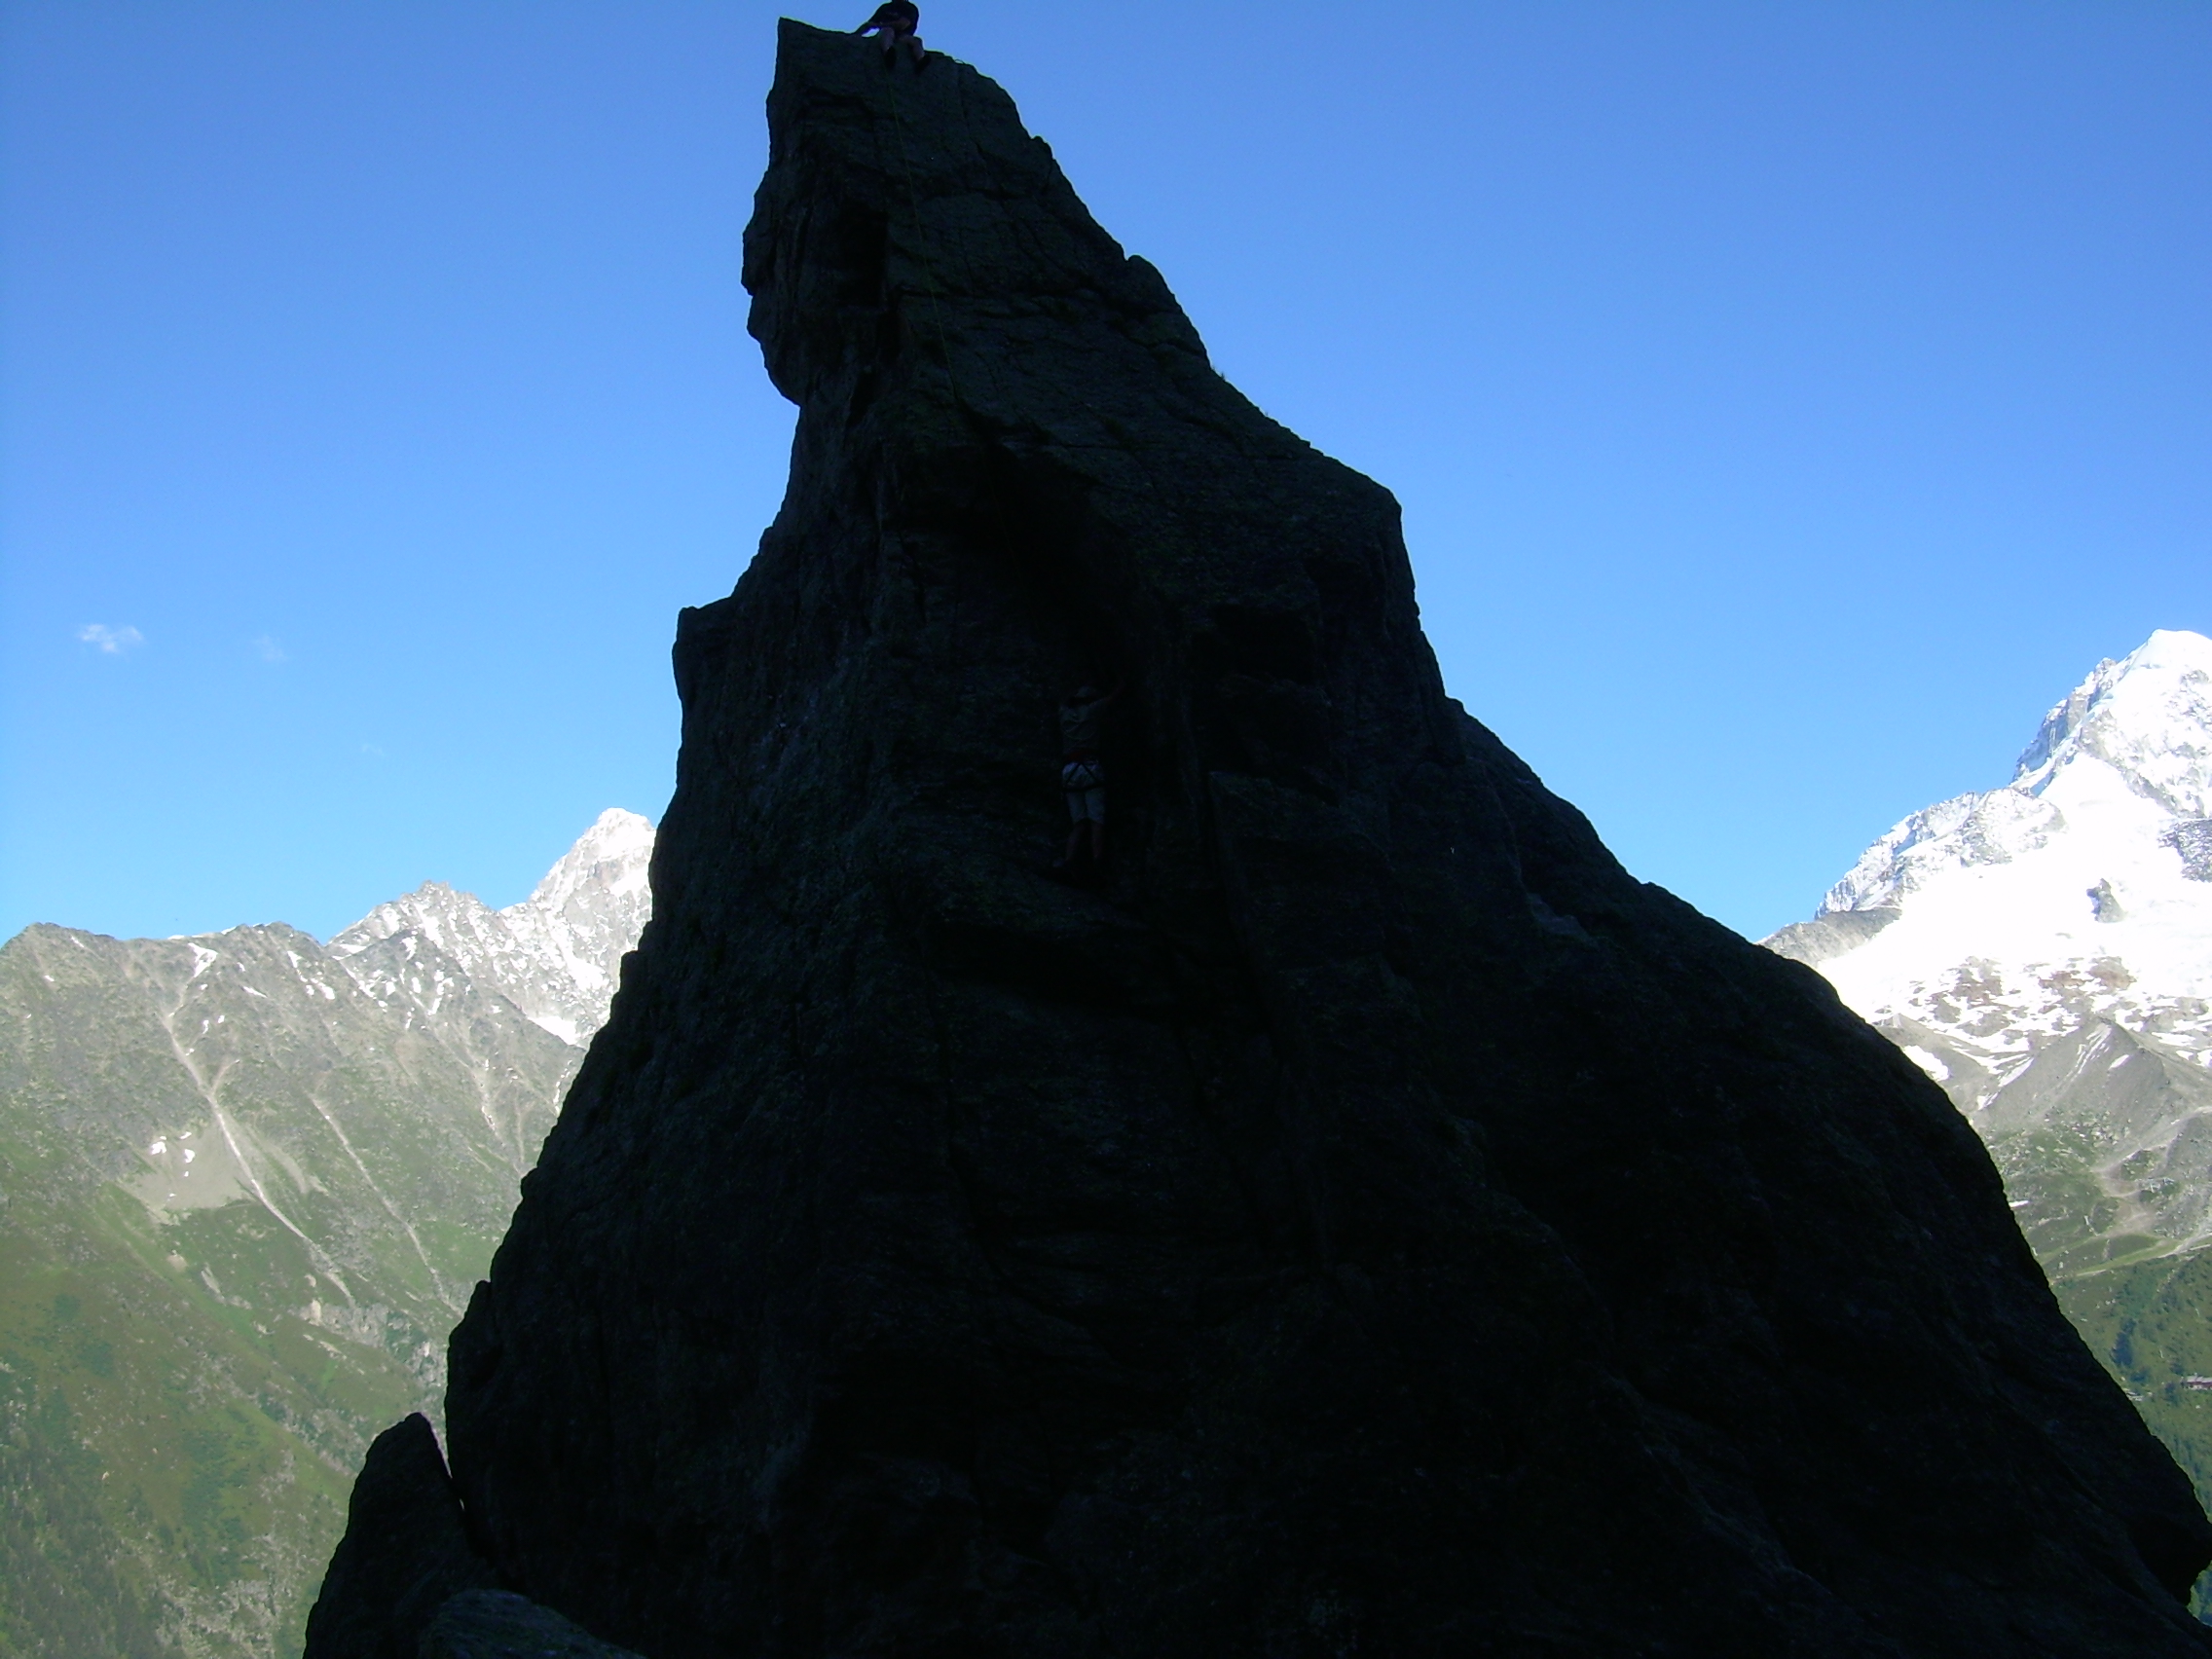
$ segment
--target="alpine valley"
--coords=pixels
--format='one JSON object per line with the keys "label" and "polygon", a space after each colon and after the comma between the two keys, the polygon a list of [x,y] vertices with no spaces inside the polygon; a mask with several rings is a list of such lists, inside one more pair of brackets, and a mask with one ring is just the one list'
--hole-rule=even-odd
{"label": "alpine valley", "polygon": [[2212,641],[2193,632],[2159,631],[2124,660],[2103,662],[2046,717],[2005,788],[1959,796],[1913,814],[1870,846],[1808,920],[1764,941],[1824,973],[1848,1004],[1888,1034],[1946,1090],[1994,1154],[2017,1217],[2065,1309],[2207,1498],[2212,1498]]}
{"label": "alpine valley", "polygon": [[40,924],[0,946],[0,1656],[262,1659],[294,1654],[368,1441],[398,1415],[436,1410],[447,1336],[505,1229],[518,1192],[648,914],[652,826],[633,813],[608,811],[525,901],[501,911],[436,882],[379,908],[327,943],[276,923],[173,940],[119,940]]}

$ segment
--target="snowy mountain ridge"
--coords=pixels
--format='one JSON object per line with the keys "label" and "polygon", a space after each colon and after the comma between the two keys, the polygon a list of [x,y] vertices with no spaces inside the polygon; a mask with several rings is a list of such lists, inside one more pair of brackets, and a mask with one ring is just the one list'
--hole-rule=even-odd
{"label": "snowy mountain ridge", "polygon": [[2212,811],[2212,640],[2191,632],[2160,630],[2127,659],[2102,661],[2072,693],[2049,712],[2003,790],[1956,796],[1908,817],[1873,845],[1824,900],[1818,915],[1889,906],[1948,869],[2006,863],[2040,848],[2069,824],[2070,806],[2102,849],[2132,863],[2142,829],[2177,859],[2153,859],[2137,873],[2158,888],[2171,873],[2200,882],[2212,878],[2188,853]]}
{"label": "snowy mountain ridge", "polygon": [[397,946],[375,953],[386,975],[417,954],[417,939],[451,960],[473,981],[496,987],[535,1023],[571,1046],[581,1046],[604,1021],[617,982],[621,956],[634,946],[651,911],[648,872],[654,833],[651,823],[635,813],[609,808],[551,868],[527,900],[496,911],[474,896],[433,881],[378,908],[329,940],[328,953],[350,967],[376,974],[364,953],[397,940]]}
{"label": "snowy mountain ridge", "polygon": [[1888,1032],[1945,1088],[2001,1157],[2030,1235],[2054,1275],[2098,1262],[2189,1250],[2212,1241],[2212,639],[2186,631],[2159,631],[2127,658],[2103,662],[2046,716],[2005,788],[1954,797],[1911,815],[1868,848],[1808,921],[1783,930],[1766,943],[1817,967],[1855,1010]]}

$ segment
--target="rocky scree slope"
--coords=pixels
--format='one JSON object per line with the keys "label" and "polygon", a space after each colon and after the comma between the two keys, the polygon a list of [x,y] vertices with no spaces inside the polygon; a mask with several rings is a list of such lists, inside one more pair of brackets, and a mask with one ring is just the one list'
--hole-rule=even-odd
{"label": "rocky scree slope", "polygon": [[[943,56],[917,75],[852,38],[785,22],[745,276],[770,375],[800,409],[788,498],[733,596],[682,617],[675,661],[685,711],[679,784],[654,853],[654,917],[450,1352],[449,1459],[375,1456],[311,1630],[311,1658],[412,1652],[430,1574],[467,1574],[367,1525],[406,1503],[444,1504],[480,1572],[620,1646],[652,1656],[1335,1654],[2189,1655],[2212,1648],[2180,1601],[2212,1545],[2185,1481],[2055,1309],[1982,1147],[1937,1088],[1822,982],[1625,875],[1580,818],[1446,697],[1420,631],[1392,498],[1265,418],[1221,379],[1159,276],[1100,231],[995,84]],[[1061,834],[1053,701],[1082,679],[1130,681],[1110,745],[1117,864],[1096,894],[1039,873]]]}
{"label": "rocky scree slope", "polygon": [[[506,1224],[517,1191],[582,1054],[525,1013],[551,986],[575,1018],[592,1019],[594,983],[559,984],[567,956],[549,949],[462,964],[417,916],[498,918],[471,897],[426,887],[326,946],[280,924],[181,940],[117,940],[57,927],[34,926],[0,948],[0,1654],[264,1659],[298,1651],[308,1605],[342,1522],[346,1485],[377,1428],[441,1390],[445,1338]],[[606,933],[576,928],[569,955],[618,950],[641,890],[650,827],[627,813],[606,817],[538,889],[556,914],[602,914]]]}
{"label": "rocky scree slope", "polygon": [[1907,818],[1870,847],[1808,921],[1781,931],[1767,945],[1819,967],[1851,1005],[1892,1038],[1943,1087],[1994,1154],[2021,1224],[2066,1309],[2200,1488],[2212,1495],[2212,640],[2187,631],[2160,631],[2123,660],[2103,662],[2047,715],[2006,788],[1949,799]]}

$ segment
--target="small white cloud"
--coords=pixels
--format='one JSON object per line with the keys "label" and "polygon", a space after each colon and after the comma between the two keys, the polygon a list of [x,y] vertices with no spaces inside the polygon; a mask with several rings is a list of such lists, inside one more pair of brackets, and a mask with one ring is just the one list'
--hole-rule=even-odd
{"label": "small white cloud", "polygon": [[288,660],[288,653],[279,646],[270,636],[264,635],[256,638],[253,645],[259,656],[265,663],[276,664]]}
{"label": "small white cloud", "polygon": [[381,758],[386,756],[386,750],[380,746],[370,743],[361,743],[360,752],[365,756]]}
{"label": "small white cloud", "polygon": [[92,645],[103,654],[119,655],[144,643],[144,635],[134,626],[111,627],[104,624],[92,623],[79,628],[76,637],[79,641]]}

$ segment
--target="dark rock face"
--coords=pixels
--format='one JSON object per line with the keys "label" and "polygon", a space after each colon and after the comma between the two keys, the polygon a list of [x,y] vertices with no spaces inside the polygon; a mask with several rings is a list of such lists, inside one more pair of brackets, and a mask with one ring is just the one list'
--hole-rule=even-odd
{"label": "dark rock face", "polygon": [[371,1445],[350,1499],[347,1531],[335,1553],[307,1630],[306,1651],[313,1659],[417,1659],[419,1641],[443,1604],[460,1593],[493,1584],[496,1578],[466,1538],[462,1514],[429,1422],[415,1413],[382,1434]]}
{"label": "dark rock face", "polygon": [[[1348,1655],[2190,1655],[2212,1650],[2178,1600],[2212,1549],[2188,1487],[2063,1321],[2009,1216],[1988,1157],[1936,1088],[1803,968],[1755,948],[1620,870],[1580,817],[1445,696],[1420,630],[1391,498],[1267,420],[1219,378],[1160,277],[1100,232],[995,85],[942,56],[917,74],[849,38],[787,22],[746,276],[771,375],[801,408],[788,501],[733,596],[683,617],[676,660],[686,714],[680,780],[654,858],[655,917],[453,1349],[450,1452],[474,1536],[506,1584],[652,1659],[712,1655],[1206,1659]],[[1038,873],[1063,835],[1052,704],[1080,680],[1130,681],[1107,741],[1116,862],[1096,893]]]}
{"label": "dark rock face", "polygon": [[569,1620],[512,1592],[478,1589],[462,1592],[446,1601],[424,1634],[415,1659],[639,1659],[634,1653],[597,1641]]}

